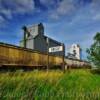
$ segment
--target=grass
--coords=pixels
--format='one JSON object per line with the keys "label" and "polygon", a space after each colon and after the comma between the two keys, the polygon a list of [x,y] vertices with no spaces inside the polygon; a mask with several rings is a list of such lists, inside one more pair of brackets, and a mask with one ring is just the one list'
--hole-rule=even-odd
{"label": "grass", "polygon": [[70,72],[66,71],[66,73],[64,73],[58,70],[54,71],[49,71],[48,73],[44,71],[22,72],[18,72],[12,73],[13,72],[4,73],[0,73],[0,100],[100,100],[100,76],[96,74],[92,74],[89,70],[82,70],[77,69],[79,70],[71,70]]}

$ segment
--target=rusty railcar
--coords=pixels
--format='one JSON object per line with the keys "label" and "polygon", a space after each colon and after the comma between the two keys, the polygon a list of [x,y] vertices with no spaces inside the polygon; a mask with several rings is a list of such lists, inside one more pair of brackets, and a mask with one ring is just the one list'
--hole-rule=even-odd
{"label": "rusty railcar", "polygon": [[[38,51],[35,51],[31,49],[28,49],[17,46],[12,45],[3,43],[0,43],[0,66],[3,67],[3,65],[6,69],[7,66],[17,66],[15,67],[19,68],[23,66],[26,66],[32,68],[39,67],[43,67],[45,66],[46,68],[48,61],[48,57],[47,53],[43,53]],[[62,66],[60,65],[64,62],[63,61],[61,56],[49,55],[49,66]]]}
{"label": "rusty railcar", "polygon": [[73,59],[69,58],[71,59],[67,58],[65,58],[65,61],[67,65],[67,68],[76,68],[74,69],[80,68],[78,69],[83,68],[87,68],[91,69],[91,64],[88,62],[83,60]]}

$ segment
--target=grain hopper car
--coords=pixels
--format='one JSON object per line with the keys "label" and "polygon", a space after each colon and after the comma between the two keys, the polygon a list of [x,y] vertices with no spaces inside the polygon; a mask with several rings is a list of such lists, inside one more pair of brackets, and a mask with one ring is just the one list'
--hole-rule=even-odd
{"label": "grain hopper car", "polygon": [[[0,68],[5,68],[3,69],[10,68],[19,68],[17,69],[22,68],[30,68],[28,69],[32,68],[30,69],[39,68],[46,68],[48,61],[48,57],[47,53],[44,53],[30,49],[23,48],[18,46],[10,45],[11,44],[0,43]],[[55,66],[57,66],[61,67],[61,66],[63,62],[62,58],[61,56],[49,55],[49,67],[51,68]]]}

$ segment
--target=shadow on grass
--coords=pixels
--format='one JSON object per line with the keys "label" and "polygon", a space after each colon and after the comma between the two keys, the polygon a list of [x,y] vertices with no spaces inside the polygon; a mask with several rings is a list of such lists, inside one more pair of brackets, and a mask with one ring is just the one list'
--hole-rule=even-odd
{"label": "shadow on grass", "polygon": [[93,74],[97,74],[100,75],[100,69],[91,69],[91,73]]}

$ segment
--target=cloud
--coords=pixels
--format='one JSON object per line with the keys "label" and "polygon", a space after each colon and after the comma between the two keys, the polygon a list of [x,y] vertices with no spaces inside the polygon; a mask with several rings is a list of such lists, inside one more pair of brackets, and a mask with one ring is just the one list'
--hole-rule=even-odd
{"label": "cloud", "polygon": [[94,16],[93,17],[94,20],[100,20],[100,13],[99,13]]}
{"label": "cloud", "polygon": [[55,4],[55,0],[40,0],[41,3],[48,6],[48,5],[52,5]]}
{"label": "cloud", "polygon": [[68,14],[70,14],[74,11],[75,11],[76,8],[74,3],[73,0],[62,0],[62,1],[58,3],[57,8],[55,9],[51,12],[50,13],[50,17],[56,19],[57,19],[62,16],[64,16]]}
{"label": "cloud", "polygon": [[[87,20],[85,19],[89,20],[87,19],[91,20],[89,19],[94,20],[99,20],[100,18],[99,19],[99,14],[97,13],[100,13],[100,9],[99,4],[100,6],[100,0],[58,0],[57,4],[55,4],[55,8],[52,9],[48,11],[48,18],[50,18],[56,20],[60,19],[64,17],[70,17],[68,16],[73,17],[75,16],[73,15],[78,15],[78,12],[83,15],[81,15],[82,19],[86,18],[84,19]],[[49,0],[42,0],[41,1],[49,7]],[[56,1],[54,0],[50,0],[51,1]],[[53,2],[52,4],[54,4]],[[81,19],[80,17],[79,19]]]}
{"label": "cloud", "polygon": [[95,21],[100,21],[100,0],[93,0],[90,6],[91,8],[91,13],[93,14],[92,19]]}
{"label": "cloud", "polygon": [[40,0],[40,3],[46,7],[50,10],[51,9],[56,8],[56,7],[61,0]]}
{"label": "cloud", "polygon": [[81,6],[79,10],[78,8],[75,12],[75,15],[71,17],[73,18],[71,20],[69,24],[70,25],[76,25],[74,24],[79,25],[81,25],[79,27],[84,24],[86,26],[90,24],[94,24],[93,25],[98,21],[100,21],[100,9],[99,4],[100,6],[100,0],[93,0],[93,1],[82,7]]}
{"label": "cloud", "polygon": [[75,7],[74,3],[69,1],[70,0],[63,0],[59,5],[57,9],[58,10],[56,10],[59,15],[64,15],[74,10],[75,8]]}
{"label": "cloud", "polygon": [[98,8],[100,4],[100,0],[92,0],[92,4],[91,2],[92,6],[97,7],[98,5]]}
{"label": "cloud", "polygon": [[5,17],[9,19],[11,19],[12,18],[14,14],[23,14],[32,12],[34,9],[34,1],[32,0],[8,0],[10,1],[6,0],[0,0],[0,15]]}
{"label": "cloud", "polygon": [[[75,1],[73,0],[40,0],[40,3],[47,8],[48,12],[47,11],[48,17],[48,18],[55,19],[59,19],[61,17],[67,15],[65,14],[70,14],[71,13],[76,9],[75,5]],[[75,0],[77,1],[79,0]]]}
{"label": "cloud", "polygon": [[0,18],[0,24],[5,21],[5,20],[1,15]]}

